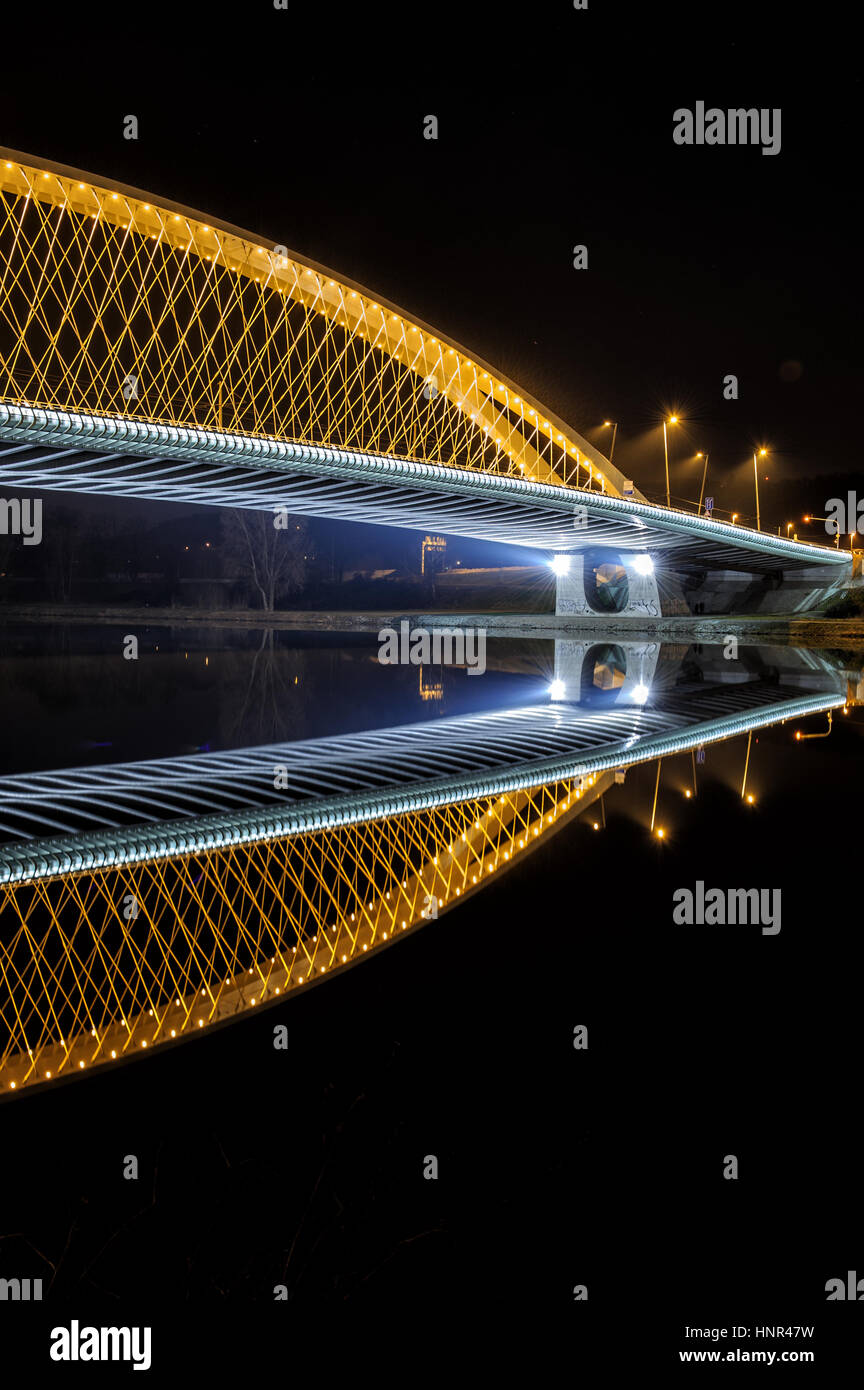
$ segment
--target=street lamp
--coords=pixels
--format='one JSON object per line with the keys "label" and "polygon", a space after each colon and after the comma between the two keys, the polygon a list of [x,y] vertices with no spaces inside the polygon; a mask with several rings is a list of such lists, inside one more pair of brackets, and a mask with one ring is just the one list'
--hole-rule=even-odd
{"label": "street lamp", "polygon": [[667,507],[671,507],[669,475],[668,448],[667,433],[667,424],[678,424],[678,417],[675,415],[671,415],[668,420],[664,419],[663,424],[664,449],[666,484]]}
{"label": "street lamp", "polygon": [[611,427],[613,430],[612,439],[609,456],[610,463],[612,462],[617,431],[618,423],[605,420],[603,423],[605,427]]}
{"label": "street lamp", "polygon": [[788,539],[789,533],[793,526],[794,526],[794,522],[790,522],[786,524],[786,535]]}
{"label": "street lamp", "polygon": [[[757,524],[757,530],[761,530],[759,502],[758,482],[757,454],[754,450],[753,458],[754,470],[754,477],[756,500]],[[761,448],[758,452],[760,457],[765,456],[767,452],[766,448]]]}
{"label": "street lamp", "polygon": [[[709,454],[705,453],[702,479],[700,491],[700,496],[698,510],[701,514],[706,479]],[[695,457],[701,458],[704,456],[700,450]]]}
{"label": "street lamp", "polygon": [[831,518],[807,514],[802,519],[805,523],[809,524],[815,521],[826,521],[833,520],[835,527],[835,538],[834,540],[835,548],[839,548],[840,544],[840,530],[839,521],[835,518]]}

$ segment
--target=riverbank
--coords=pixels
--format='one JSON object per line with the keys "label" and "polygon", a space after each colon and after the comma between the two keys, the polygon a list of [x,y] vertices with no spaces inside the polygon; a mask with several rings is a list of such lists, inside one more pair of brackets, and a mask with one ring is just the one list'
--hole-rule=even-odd
{"label": "riverbank", "polygon": [[121,608],[58,604],[9,606],[0,609],[0,623],[66,623],[125,626],[135,623],[163,627],[177,627],[375,632],[406,620],[419,627],[449,626],[483,628],[489,635],[546,637],[616,636],[633,640],[720,641],[726,633],[754,641],[787,643],[798,646],[833,647],[838,645],[864,647],[864,619],[788,615],[700,617],[673,616],[652,620],[614,616],[557,616],[553,614],[485,613],[431,613],[415,610],[371,612],[339,611],[325,613],[299,610],[266,613],[260,610],[203,610],[196,608]]}

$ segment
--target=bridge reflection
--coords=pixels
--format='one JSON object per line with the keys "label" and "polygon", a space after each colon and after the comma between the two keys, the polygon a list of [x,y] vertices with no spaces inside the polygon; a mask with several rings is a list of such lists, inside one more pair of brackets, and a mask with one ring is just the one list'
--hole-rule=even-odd
{"label": "bridge reflection", "polygon": [[224,753],[0,778],[6,844],[0,847],[0,966],[3,978],[0,1090],[7,1096],[179,1041],[326,980],[450,909],[581,815],[633,766],[846,703],[846,673],[827,655],[779,648],[741,648],[737,661],[724,661],[722,649],[616,642],[556,644],[556,698],[547,703],[350,735]]}

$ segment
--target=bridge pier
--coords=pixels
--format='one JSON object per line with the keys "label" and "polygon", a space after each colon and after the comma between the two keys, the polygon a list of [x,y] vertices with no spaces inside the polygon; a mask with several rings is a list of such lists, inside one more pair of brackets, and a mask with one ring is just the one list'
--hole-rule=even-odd
{"label": "bridge pier", "polygon": [[[556,575],[556,615],[616,616],[661,617],[663,613],[657,579],[651,557],[647,552],[610,552],[606,561],[601,551],[573,553],[565,558],[570,560],[568,571]],[[589,597],[585,580],[588,567],[594,580],[594,598]],[[599,601],[596,596],[604,584],[609,594],[609,606]],[[612,601],[616,594],[623,597],[620,606]],[[618,570],[624,571],[625,580],[615,578]],[[598,573],[606,571],[608,578]]]}

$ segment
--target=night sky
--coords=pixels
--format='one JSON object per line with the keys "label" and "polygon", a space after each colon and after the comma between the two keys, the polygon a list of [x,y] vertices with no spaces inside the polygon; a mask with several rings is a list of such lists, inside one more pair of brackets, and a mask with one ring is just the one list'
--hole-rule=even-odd
{"label": "night sky", "polygon": [[[700,477],[695,450],[711,452],[709,487],[721,508],[753,512],[751,450],[757,442],[773,449],[762,494],[763,515],[772,527],[789,520],[789,508],[771,492],[787,478],[854,471],[861,350],[855,306],[861,287],[857,166],[847,133],[857,125],[851,53],[809,10],[795,22],[777,5],[732,4],[706,14],[691,6],[551,3],[511,12],[443,4],[433,8],[291,4],[285,13],[258,1],[215,9],[157,3],[82,23],[81,12],[53,3],[14,21],[6,43],[26,60],[7,65],[0,95],[0,130],[5,145],[107,176],[227,220],[329,266],[425,320],[496,366],[603,448],[605,417],[620,421],[614,461],[651,495],[663,489],[661,418],[676,407],[685,423],[671,436],[672,494],[696,500]],[[782,145],[776,157],[748,147],[682,147],[672,143],[673,111],[701,100],[708,106],[782,108]],[[423,119],[430,112],[440,120],[438,141],[423,139]],[[139,117],[139,141],[123,140],[123,116]],[[825,499],[818,489],[793,504],[818,512]],[[573,270],[573,246],[588,246],[588,271]],[[739,400],[723,401],[723,378],[738,376]]]}

